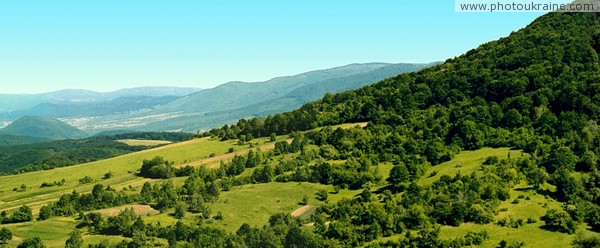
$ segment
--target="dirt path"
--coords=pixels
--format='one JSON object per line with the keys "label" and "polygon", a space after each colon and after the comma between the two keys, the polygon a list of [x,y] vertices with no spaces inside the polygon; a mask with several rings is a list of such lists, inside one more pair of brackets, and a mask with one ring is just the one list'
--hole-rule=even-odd
{"label": "dirt path", "polygon": [[357,125],[363,128],[367,126],[368,124],[368,122],[362,122],[360,123],[354,123]]}
{"label": "dirt path", "polygon": [[298,217],[302,215],[315,208],[316,208],[315,206],[307,205],[306,205],[297,209],[292,212],[291,211],[291,216],[296,217]]}
{"label": "dirt path", "polygon": [[126,209],[133,208],[135,214],[140,216],[153,215],[160,213],[160,212],[147,205],[134,204],[132,205],[128,205],[110,208],[92,211],[107,216],[113,216],[117,215]]}

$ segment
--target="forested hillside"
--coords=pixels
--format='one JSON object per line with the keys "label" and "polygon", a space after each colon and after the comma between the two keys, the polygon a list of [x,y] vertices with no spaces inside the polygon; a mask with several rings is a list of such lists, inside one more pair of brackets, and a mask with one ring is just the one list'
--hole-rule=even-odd
{"label": "forested hillside", "polygon": [[18,136],[12,139],[13,143],[7,144],[0,144],[0,174],[13,173],[19,173],[31,171],[44,170],[89,162],[114,157],[132,152],[143,150],[149,148],[145,146],[131,146],[118,141],[125,139],[160,140],[176,142],[190,139],[193,135],[185,133],[177,133],[139,132],[137,133],[132,133],[96,136],[78,140],[71,139],[67,140],[50,141],[30,143],[21,142],[21,144],[15,142],[22,141],[36,140],[33,138]]}
{"label": "forested hillside", "polygon": [[[477,206],[484,209],[478,212],[492,214],[497,210],[494,202],[505,198],[501,194],[491,197],[476,176],[447,178],[430,188],[424,188],[410,182],[420,178],[428,164],[435,165],[451,159],[458,151],[478,149],[485,146],[521,149],[533,157],[503,165],[518,177],[526,178],[535,188],[547,182],[557,187],[550,196],[566,204],[567,219],[586,223],[597,232],[600,227],[600,196],[598,164],[600,153],[600,131],[598,124],[600,113],[600,69],[598,53],[600,49],[600,15],[596,13],[551,13],[539,18],[527,27],[505,38],[485,44],[445,63],[419,72],[403,74],[363,88],[333,95],[327,95],[319,101],[307,104],[298,110],[261,119],[241,120],[235,125],[212,130],[212,134],[227,139],[235,139],[242,135],[263,136],[273,133],[281,134],[339,123],[369,121],[368,127],[360,131],[353,130],[319,131],[310,138],[310,142],[320,146],[331,145],[340,159],[351,159],[366,156],[377,162],[393,161],[396,165],[389,180],[399,193],[406,191],[400,203],[404,207],[394,205],[386,209],[388,214],[401,214],[405,211],[418,211],[426,216],[434,223],[457,225],[463,222],[487,223],[492,220],[479,219],[461,211]],[[386,229],[385,219],[370,220],[366,223],[352,219],[353,214],[338,214],[347,206],[337,205],[324,212],[325,220],[348,224],[352,234],[328,229],[322,236],[348,242],[348,235],[359,235],[362,224],[372,225],[378,221],[382,230]],[[443,194],[452,195],[447,187],[459,181],[466,186],[475,182],[475,192],[459,190],[459,195],[473,195],[466,205],[459,197],[441,198]],[[574,233],[574,223],[547,221],[548,229]],[[505,175],[499,171],[489,176],[505,178],[494,183],[508,187],[520,181]],[[371,206],[356,202],[349,205],[366,212]],[[428,225],[405,223],[406,228],[419,230]],[[372,239],[360,235],[353,245]],[[416,210],[412,209],[415,204],[423,207]]]}

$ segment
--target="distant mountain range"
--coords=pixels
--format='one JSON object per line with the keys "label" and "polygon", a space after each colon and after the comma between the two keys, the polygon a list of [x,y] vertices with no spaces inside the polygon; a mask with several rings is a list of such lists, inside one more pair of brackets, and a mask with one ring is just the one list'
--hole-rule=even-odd
{"label": "distant mountain range", "polygon": [[241,118],[261,116],[292,110],[308,102],[321,98],[327,93],[335,93],[356,88],[374,83],[389,77],[403,73],[417,71],[438,63],[418,64],[401,64],[369,63],[367,64],[354,64],[330,69],[313,71],[291,76],[275,78],[267,81],[250,83],[242,82],[232,82],[191,94],[164,105],[158,106],[152,109],[130,113],[90,119],[71,119],[66,121],[87,130],[129,129],[147,131],[163,131],[167,130],[192,132],[206,129],[236,121]]}
{"label": "distant mountain range", "polygon": [[124,89],[105,93],[83,90],[64,90],[41,94],[23,95],[0,95],[0,120],[6,125],[24,116],[39,116],[58,119],[78,128],[93,133],[114,130],[149,131],[186,131],[190,132],[207,129],[236,121],[241,118],[257,117],[296,109],[306,103],[321,98],[327,93],[335,93],[353,89],[368,85],[401,73],[417,71],[438,63],[420,64],[402,64],[369,63],[350,65],[328,69],[308,72],[293,76],[279,77],[267,81],[250,83],[244,82],[230,82],[211,89],[164,87],[151,87]]}
{"label": "distant mountain range", "polygon": [[200,91],[202,90],[197,88],[161,87],[141,87],[139,88],[131,88],[108,92],[100,92],[70,89],[38,94],[0,94],[0,120],[5,121],[12,121],[24,116],[43,116],[57,118],[98,116],[101,115],[121,113],[143,109],[170,102],[180,97]]}
{"label": "distant mountain range", "polygon": [[12,138],[8,136],[27,137],[31,137],[40,140],[80,139],[90,136],[87,133],[67,124],[55,119],[44,117],[25,116],[13,122],[6,127],[0,130],[0,135],[8,135],[3,138]]}

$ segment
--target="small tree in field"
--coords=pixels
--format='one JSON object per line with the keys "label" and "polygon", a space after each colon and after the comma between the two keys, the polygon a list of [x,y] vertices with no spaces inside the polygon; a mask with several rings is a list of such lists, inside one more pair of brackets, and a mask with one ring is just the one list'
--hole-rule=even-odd
{"label": "small tree in field", "polygon": [[67,239],[65,244],[65,248],[79,248],[83,247],[83,240],[80,232],[78,231],[80,230],[75,229],[69,234],[69,238]]}
{"label": "small tree in field", "polygon": [[182,219],[185,215],[188,208],[187,204],[186,204],[183,202],[178,202],[175,207],[175,210],[174,217],[178,219]]}
{"label": "small tree in field", "polygon": [[28,238],[22,241],[17,247],[18,248],[44,248],[46,247],[41,239],[42,238],[36,237],[32,238]]}
{"label": "small tree in field", "polygon": [[301,203],[300,201],[300,205],[308,205],[309,197],[307,195],[303,195],[305,196],[303,197]]}
{"label": "small tree in field", "polygon": [[13,236],[11,231],[5,227],[1,229],[0,230],[0,242],[5,243],[9,240],[11,240]]}

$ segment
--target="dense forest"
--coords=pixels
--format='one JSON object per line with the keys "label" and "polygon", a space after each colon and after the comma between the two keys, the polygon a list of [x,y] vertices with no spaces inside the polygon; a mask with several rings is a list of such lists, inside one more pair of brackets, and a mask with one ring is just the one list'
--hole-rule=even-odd
{"label": "dense forest", "polygon": [[[348,160],[367,156],[374,162],[393,161],[396,165],[390,182],[400,191],[405,191],[402,205],[409,210],[419,205],[418,212],[441,224],[458,224],[464,221],[488,221],[485,212],[494,209],[494,199],[502,200],[502,193],[513,179],[507,175],[506,181],[492,181],[499,189],[488,192],[463,193],[480,195],[483,202],[457,204],[444,188],[458,181],[462,187],[468,187],[470,177],[447,178],[428,189],[402,184],[418,178],[423,166],[435,165],[448,160],[461,149],[471,150],[485,147],[511,147],[532,154],[529,160],[500,163],[536,185],[547,181],[557,187],[552,196],[571,207],[560,214],[548,213],[549,219],[560,217],[569,221],[546,222],[555,229],[569,232],[573,230],[571,219],[585,222],[598,232],[600,226],[600,196],[598,164],[600,153],[600,129],[597,124],[600,116],[600,67],[598,54],[600,50],[600,17],[598,13],[551,13],[540,18],[527,27],[505,38],[485,44],[457,58],[447,60],[444,64],[414,73],[403,74],[363,88],[333,95],[327,95],[319,101],[307,104],[298,110],[261,119],[241,120],[235,125],[212,130],[211,134],[226,139],[236,139],[243,135],[264,136],[274,133],[280,134],[340,123],[369,121],[365,130],[321,130],[311,135],[311,143],[334,150],[336,158]],[[483,216],[470,216],[459,210],[472,208],[476,205]],[[325,211],[326,219],[331,220],[340,209],[334,207],[332,211]],[[475,180],[478,189],[486,191],[484,180]],[[335,236],[341,242],[349,242],[348,236]],[[359,209],[366,211],[369,207],[359,204]],[[355,227],[361,226],[344,216]],[[583,177],[575,177],[573,173],[581,173]],[[361,233],[356,229],[350,233]],[[438,193],[442,199],[436,199]]]}
{"label": "dense forest", "polygon": [[[98,184],[87,194],[71,193],[42,208],[39,218],[79,215],[80,227],[87,227],[91,233],[129,237],[116,247],[145,247],[154,245],[155,238],[166,239],[170,247],[460,247],[485,243],[491,234],[485,232],[470,232],[464,236],[449,240],[440,238],[440,226],[458,226],[464,223],[493,223],[510,229],[543,220],[545,229],[558,232],[573,233],[578,225],[587,225],[592,232],[600,232],[600,129],[598,122],[600,115],[600,13],[550,13],[539,18],[527,27],[497,41],[490,42],[442,64],[419,72],[400,75],[360,89],[328,95],[295,111],[267,117],[245,120],[213,130],[206,134],[223,140],[234,139],[246,142],[248,137],[261,137],[288,134],[293,141],[278,141],[273,151],[265,152],[256,149],[225,162],[218,168],[177,168],[160,157],[144,161],[137,175],[150,178],[188,177],[179,187],[169,180],[153,184],[146,182],[139,191],[118,191]],[[305,221],[283,214],[273,215],[265,226],[254,227],[244,223],[234,234],[206,225],[205,221],[217,221],[224,216],[210,212],[209,204],[234,185],[274,182],[311,182],[359,190],[360,194],[353,198],[323,204],[311,218],[312,228],[305,227]],[[483,147],[508,147],[520,150],[527,156],[501,158],[489,156],[479,171],[468,174],[444,175],[430,185],[421,185],[416,182],[431,167],[450,160],[461,151],[478,149]],[[495,219],[500,203],[510,198],[510,188],[523,181],[540,193],[564,203],[562,208],[548,210],[541,219]],[[175,210],[174,217],[180,219],[188,213],[201,213],[195,223],[181,222],[168,226],[146,223],[130,209],[110,218],[85,211],[133,203],[147,204],[160,211]],[[333,129],[325,126],[351,122],[369,122],[365,128]],[[591,247],[600,245],[600,238],[576,239],[574,246]],[[383,179],[378,172],[380,163],[393,163],[389,177]],[[404,235],[384,243],[369,242],[396,234]],[[385,182],[389,185],[375,193],[370,186]],[[503,242],[498,247],[520,247],[525,244]],[[80,240],[80,234],[75,230],[67,242]],[[271,164],[277,155],[289,158]],[[327,199],[329,192],[318,192],[323,200]],[[541,189],[544,184],[553,185],[553,190]],[[91,247],[107,247],[104,242]]]}
{"label": "dense forest", "polygon": [[89,138],[78,140],[73,139],[24,144],[8,144],[4,145],[0,144],[0,173],[20,173],[32,171],[43,170],[95,161],[146,149],[146,146],[130,146],[117,140],[128,139],[164,140],[175,142],[183,141],[192,138],[192,134],[168,132],[134,132],[134,133],[94,136]]}

